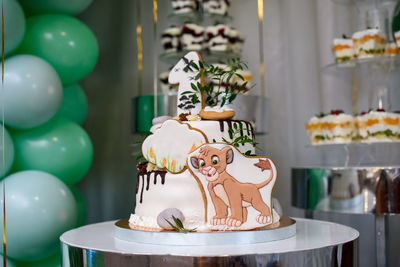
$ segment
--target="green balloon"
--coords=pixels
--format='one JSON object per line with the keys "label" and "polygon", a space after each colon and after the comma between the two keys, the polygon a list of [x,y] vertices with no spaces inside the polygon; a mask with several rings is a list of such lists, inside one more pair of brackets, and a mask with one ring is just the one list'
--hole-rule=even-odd
{"label": "green balloon", "polygon": [[44,259],[38,261],[30,262],[18,262],[18,267],[60,267],[62,266],[61,261],[61,254],[62,253],[58,252],[53,255]]}
{"label": "green balloon", "polygon": [[91,4],[92,0],[20,0],[21,5],[22,5],[27,13],[31,14],[54,13],[70,15],[77,15],[83,11]]}
{"label": "green balloon", "polygon": [[[60,250],[60,242],[59,238],[61,234],[75,227],[77,220],[77,207],[76,202],[69,188],[58,178],[50,174],[39,171],[30,170],[15,173],[5,178],[4,183],[0,183],[0,205],[3,205],[2,201],[3,185],[5,184],[6,199],[5,205],[6,205],[7,256],[19,261],[37,261],[48,257]],[[4,219],[0,213],[0,220]],[[2,230],[0,236],[3,238]],[[4,248],[0,246],[1,252]]]}
{"label": "green balloon", "polygon": [[[23,10],[17,0],[5,0],[3,5],[4,23],[5,27],[4,28],[4,50],[5,56],[10,55],[14,51],[15,51],[23,39],[25,31],[25,18]],[[1,43],[2,37],[0,33],[0,41]]]}
{"label": "green balloon", "polygon": [[25,36],[18,50],[19,53],[32,54],[40,57],[46,60],[52,65],[59,75],[63,85],[70,85],[77,82],[89,74],[93,69],[97,61],[99,52],[98,45],[96,38],[90,29],[83,23],[77,19],[66,15],[60,15],[50,14],[46,15],[33,16],[27,19]]}
{"label": "green balloon", "polygon": [[66,117],[70,119],[76,123],[82,125],[86,118],[88,107],[87,99],[85,93],[79,84],[74,84],[64,88],[63,93],[63,98],[61,106],[58,112],[58,115]]}
{"label": "green balloon", "polygon": [[71,186],[69,187],[75,198],[77,204],[78,210],[78,216],[77,227],[79,227],[85,225],[87,208],[86,209],[86,204],[82,194],[81,193],[75,186]]}
{"label": "green balloon", "polygon": [[88,172],[92,162],[93,156],[93,150],[91,141],[88,135],[80,126],[66,118],[57,116],[48,122],[35,128],[28,130],[13,130],[11,134],[14,142],[15,156],[13,170],[40,170],[52,174],[60,179],[68,185],[73,185],[82,179]]}

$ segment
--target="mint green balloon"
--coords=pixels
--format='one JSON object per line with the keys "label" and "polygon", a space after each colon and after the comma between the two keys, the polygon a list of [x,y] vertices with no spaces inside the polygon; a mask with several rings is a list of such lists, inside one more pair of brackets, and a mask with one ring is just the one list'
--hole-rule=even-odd
{"label": "mint green balloon", "polygon": [[92,162],[93,156],[93,150],[91,141],[85,131],[77,124],[66,118],[57,116],[41,126],[29,130],[21,131],[14,130],[11,134],[14,142],[15,156],[13,169],[18,171],[31,169],[44,171],[53,174],[67,184],[72,185],[81,180],[88,172]]}
{"label": "mint green balloon", "polygon": [[[56,177],[50,174],[39,171],[24,171],[15,173],[5,178],[6,192],[6,212],[7,256],[18,261],[36,261],[51,256],[59,250],[59,238],[61,234],[75,227],[77,220],[77,206],[74,198],[68,187]],[[3,182],[0,185],[0,204],[3,205]],[[1,212],[0,216],[1,222],[3,219],[3,215]],[[1,237],[4,235],[1,230]]]}
{"label": "mint green balloon", "polygon": [[82,12],[91,4],[92,0],[20,0],[21,5],[24,7],[25,11],[29,14],[54,13],[70,15],[76,15]]}
{"label": "mint green balloon", "polygon": [[82,125],[86,118],[88,107],[87,99],[85,93],[79,84],[74,84],[64,88],[63,93],[63,98],[61,106],[58,112],[58,115],[66,117],[70,119],[76,123]]}
{"label": "mint green balloon", "polygon": [[[4,37],[5,42],[4,47],[5,56],[9,55],[15,50],[16,50],[23,39],[25,31],[25,22],[26,24],[24,13],[18,1],[14,0],[4,0],[3,10],[4,18]],[[1,43],[2,37],[0,33],[0,45]]]}
{"label": "mint green balloon", "polygon": [[38,56],[46,60],[52,65],[59,75],[63,85],[70,85],[77,82],[89,74],[93,69],[98,58],[98,44],[96,38],[90,29],[83,23],[77,19],[66,15],[60,15],[51,14],[47,15],[40,15],[31,17],[27,19],[26,30],[25,36],[18,50],[19,53],[26,53]]}
{"label": "mint green balloon", "polygon": [[4,87],[2,95],[3,101],[0,101],[0,110],[4,107],[5,117],[4,122],[8,127],[18,129],[29,129],[40,125],[51,119],[57,112],[61,104],[63,96],[63,91],[60,79],[53,67],[46,61],[38,57],[30,55],[17,55],[7,58],[4,67]]}
{"label": "mint green balloon", "polygon": [[3,148],[2,144],[3,132],[0,126],[0,178],[4,177],[10,170],[14,160],[14,147],[12,139],[6,128],[4,128],[4,166],[3,163]]}
{"label": "mint green balloon", "polygon": [[[7,267],[17,267],[16,263],[15,263],[7,258],[6,261]],[[3,256],[4,255],[0,254],[0,267],[1,267],[5,266],[3,264]]]}
{"label": "mint green balloon", "polygon": [[86,204],[82,194],[81,193],[75,186],[71,186],[69,187],[75,198],[77,204],[78,210],[78,218],[76,227],[79,227],[85,225],[87,208],[86,209]]}
{"label": "mint green balloon", "polygon": [[58,252],[53,255],[44,259],[38,261],[30,262],[18,262],[18,267],[60,267],[62,266],[61,261],[61,254],[62,253]]}

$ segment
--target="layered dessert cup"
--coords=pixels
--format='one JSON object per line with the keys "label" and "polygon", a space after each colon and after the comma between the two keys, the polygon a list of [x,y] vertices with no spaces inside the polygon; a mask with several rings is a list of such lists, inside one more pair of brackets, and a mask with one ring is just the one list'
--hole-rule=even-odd
{"label": "layered dessert cup", "polygon": [[352,38],[353,40],[353,44],[355,56],[359,58],[367,58],[382,55],[384,54],[385,48],[386,36],[381,30],[377,29],[366,29],[368,30],[359,31],[353,34]]}

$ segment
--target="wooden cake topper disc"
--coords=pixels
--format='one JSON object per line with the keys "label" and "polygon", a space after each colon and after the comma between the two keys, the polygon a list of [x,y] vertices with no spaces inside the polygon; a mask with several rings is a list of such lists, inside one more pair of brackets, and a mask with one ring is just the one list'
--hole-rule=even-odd
{"label": "wooden cake topper disc", "polygon": [[227,120],[232,119],[235,115],[235,111],[233,110],[226,110],[221,112],[213,111],[205,111],[203,108],[199,113],[199,115],[202,119],[207,120]]}

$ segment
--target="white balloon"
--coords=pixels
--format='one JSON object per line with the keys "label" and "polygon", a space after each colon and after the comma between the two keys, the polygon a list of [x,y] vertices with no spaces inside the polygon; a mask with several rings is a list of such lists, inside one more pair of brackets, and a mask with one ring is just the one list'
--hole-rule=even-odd
{"label": "white balloon", "polygon": [[30,55],[17,55],[6,59],[4,69],[4,92],[0,95],[3,99],[0,103],[0,110],[4,103],[5,116],[4,121],[7,126],[18,129],[27,129],[35,127],[46,122],[54,116],[58,110],[61,104],[63,95],[62,86],[59,76],[51,65],[44,60],[38,57]]}

